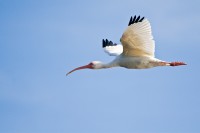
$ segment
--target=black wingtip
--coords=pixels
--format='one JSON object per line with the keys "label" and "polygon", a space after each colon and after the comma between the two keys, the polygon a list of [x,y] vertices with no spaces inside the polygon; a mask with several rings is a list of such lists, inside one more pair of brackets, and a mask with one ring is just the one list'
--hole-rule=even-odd
{"label": "black wingtip", "polygon": [[113,41],[109,41],[108,39],[103,40],[105,39],[102,39],[102,46],[103,48],[107,46],[114,46],[118,44],[111,42]]}
{"label": "black wingtip", "polygon": [[105,41],[106,40],[102,39],[102,46],[104,49],[105,45]]}
{"label": "black wingtip", "polygon": [[142,22],[144,19],[144,17],[140,18],[140,16],[137,17],[136,14],[133,19],[132,15],[128,24],[128,26],[129,26],[135,23]]}
{"label": "black wingtip", "polygon": [[128,25],[131,25],[132,19],[132,15],[131,17]]}
{"label": "black wingtip", "polygon": [[145,17],[143,17],[138,21],[141,22],[143,21]]}
{"label": "black wingtip", "polygon": [[140,16],[139,15],[135,21],[136,24],[140,19]]}

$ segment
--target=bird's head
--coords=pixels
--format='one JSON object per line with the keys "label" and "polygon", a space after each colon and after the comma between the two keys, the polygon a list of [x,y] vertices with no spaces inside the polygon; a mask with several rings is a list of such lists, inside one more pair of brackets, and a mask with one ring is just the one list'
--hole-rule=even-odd
{"label": "bird's head", "polygon": [[76,68],[67,73],[66,76],[73,72],[77,70],[86,69],[99,69],[103,68],[103,63],[99,61],[93,61],[88,64],[83,66],[81,66]]}

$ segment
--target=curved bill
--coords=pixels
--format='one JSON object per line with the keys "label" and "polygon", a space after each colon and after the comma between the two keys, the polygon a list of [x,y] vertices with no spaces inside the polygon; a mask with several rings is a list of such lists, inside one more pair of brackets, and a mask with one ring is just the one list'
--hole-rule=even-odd
{"label": "curved bill", "polygon": [[90,62],[90,64],[76,68],[67,73],[66,76],[67,76],[71,73],[77,70],[86,69],[92,69],[92,64]]}

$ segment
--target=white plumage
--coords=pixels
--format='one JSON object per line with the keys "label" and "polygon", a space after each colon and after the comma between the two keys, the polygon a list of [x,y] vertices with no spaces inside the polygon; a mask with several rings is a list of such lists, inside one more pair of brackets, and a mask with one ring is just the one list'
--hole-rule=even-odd
{"label": "white plumage", "polygon": [[104,51],[111,56],[116,56],[120,55],[123,51],[123,47],[120,43],[119,45],[113,46],[108,46],[104,48]]}
{"label": "white plumage", "polygon": [[155,42],[154,42],[152,33],[151,26],[148,20],[143,17],[142,18],[134,16],[130,20],[128,26],[122,35],[121,39],[120,40],[122,44],[117,44],[107,40],[107,39],[103,40],[103,47],[105,52],[112,56],[117,56],[114,60],[109,63],[106,64],[99,61],[94,61],[90,63],[87,65],[76,68],[69,72],[67,75],[73,72],[74,71],[87,68],[92,69],[100,69],[105,68],[116,67],[118,66],[127,68],[132,69],[144,69],[159,66],[173,66],[186,65],[185,63],[181,62],[168,62],[157,59],[154,54],[155,52]]}

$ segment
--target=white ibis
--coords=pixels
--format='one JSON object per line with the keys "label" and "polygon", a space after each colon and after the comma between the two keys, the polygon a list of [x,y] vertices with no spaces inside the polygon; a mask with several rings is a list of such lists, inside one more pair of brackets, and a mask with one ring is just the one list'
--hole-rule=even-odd
{"label": "white ibis", "polygon": [[131,17],[127,28],[122,35],[121,40],[120,38],[121,44],[117,44],[107,40],[107,39],[103,40],[103,47],[105,52],[112,56],[117,56],[114,60],[109,63],[103,63],[99,61],[93,61],[87,65],[76,68],[66,74],[67,75],[77,70],[84,69],[98,69],[116,67],[124,67],[130,69],[143,69],[155,67],[160,66],[175,66],[186,65],[186,63],[182,62],[169,62],[157,59],[154,54],[155,50],[155,43],[153,39],[151,28],[151,26],[149,22],[146,18],[138,16],[139,17],[133,16],[135,17]]}

